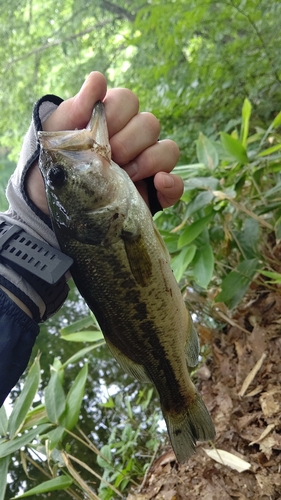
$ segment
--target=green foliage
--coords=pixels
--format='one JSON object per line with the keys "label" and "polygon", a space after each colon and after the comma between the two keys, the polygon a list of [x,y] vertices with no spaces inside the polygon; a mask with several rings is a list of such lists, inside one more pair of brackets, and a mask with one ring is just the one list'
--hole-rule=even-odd
{"label": "green foliage", "polygon": [[[129,397],[118,396],[114,398],[109,397],[104,407],[113,407],[118,414],[119,412],[123,422],[120,427],[114,428],[112,430],[107,444],[101,448],[101,455],[98,456],[97,461],[100,466],[104,471],[102,476],[104,481],[100,483],[99,491],[99,495],[102,500],[108,500],[115,497],[113,490],[108,488],[107,483],[108,481],[122,492],[126,490],[127,486],[131,483],[134,483],[133,478],[142,477],[149,463],[142,467],[139,458],[140,453],[144,452],[154,457],[159,445],[159,437],[157,429],[159,421],[159,414],[155,410],[146,422],[146,430],[144,433],[142,424],[138,424],[134,416],[138,410],[145,411],[150,404],[153,392],[153,388],[145,387],[139,394],[136,408],[132,408]],[[126,413],[124,416],[124,405],[126,408]]]}
{"label": "green foliage", "polygon": [[73,482],[73,481],[70,477],[62,475],[50,480],[46,481],[35,487],[31,489],[27,492],[14,498],[18,499],[40,494],[52,491],[64,490],[68,488]]}
{"label": "green foliage", "polygon": [[[281,143],[278,128],[281,124],[280,21],[281,5],[278,1],[231,0],[227,3],[208,0],[160,0],[138,1],[72,0],[20,1],[2,2],[0,15],[1,121],[0,203],[2,211],[8,207],[3,192],[14,166],[6,157],[16,158],[29,123],[33,103],[45,93],[54,93],[64,98],[75,95],[89,71],[98,70],[106,74],[110,86],[127,86],[139,95],[141,108],[154,112],[161,121],[161,136],[175,139],[182,149],[181,165],[176,168],[185,181],[185,191],[177,207],[157,215],[157,223],[172,257],[171,264],[177,279],[184,288],[187,283],[205,294],[210,286],[219,292],[216,298],[230,307],[237,305],[258,271],[269,280],[268,286],[280,282],[280,274],[274,270],[274,262],[265,259],[264,245],[269,233],[281,240],[280,190],[281,186]],[[26,474],[31,466],[34,473],[43,453],[41,483],[37,488],[64,487],[63,493],[76,498],[97,498],[89,484],[101,480],[86,459],[77,458],[75,453],[77,441],[92,454],[98,451],[77,426],[85,421],[84,416],[90,405],[88,400],[100,393],[85,363],[94,350],[104,342],[94,319],[90,316],[61,330],[60,345],[54,336],[43,345],[45,364],[51,364],[51,377],[40,386],[39,358],[31,368],[26,382],[9,418],[4,409],[0,409],[0,500],[4,499],[8,468],[13,469],[12,454],[20,455]],[[110,395],[102,408],[119,416],[120,425],[114,427],[108,439],[101,439],[103,456],[98,459],[103,475],[99,493],[103,499],[121,496],[129,481],[143,474],[146,462],[136,451],[144,447],[150,458],[157,445],[154,414],[150,414],[146,428],[137,423],[133,415],[149,407],[150,389],[146,389],[137,402],[119,395]],[[100,371],[114,378],[111,362],[108,358]],[[112,427],[98,406],[94,409],[104,426]],[[75,462],[88,477],[85,481],[73,466]],[[74,366],[77,371],[70,384],[69,368]],[[99,426],[96,420],[88,430],[88,436]],[[31,453],[40,453],[33,464]],[[54,323],[48,322],[48,328],[54,333]],[[84,403],[86,409],[82,416],[80,409]],[[80,349],[79,342],[89,343]],[[16,468],[13,480],[18,480]],[[85,397],[85,384],[89,380]],[[72,457],[68,449],[74,449]],[[114,483],[110,488],[106,481]]]}
{"label": "green foliage", "polygon": [[[103,446],[100,452],[77,425],[80,415],[82,400],[85,396],[85,387],[88,375],[88,363],[84,362],[66,394],[64,386],[65,373],[74,361],[74,355],[63,364],[56,358],[51,367],[51,377],[43,392],[44,403],[38,406],[35,402],[36,394],[39,390],[40,376],[39,355],[30,368],[21,392],[15,403],[9,419],[3,406],[0,412],[0,471],[1,487],[0,498],[4,500],[9,466],[12,457],[20,451],[22,465],[27,475],[27,464],[30,463],[41,470],[48,479],[13,498],[23,498],[39,494],[62,490],[71,497],[82,500],[84,493],[90,498],[106,500],[118,496],[122,497],[122,493],[129,484],[136,484],[133,478],[144,474],[144,467],[141,463],[139,452],[135,453],[135,449],[144,449],[146,455],[153,454],[158,445],[158,424],[159,416],[155,410],[144,426],[134,418],[135,412],[146,410],[151,401],[153,390],[148,387],[138,393],[136,400],[136,407],[132,408],[129,397],[123,398],[120,394],[104,403],[103,407],[112,407],[120,419],[120,424],[112,429],[108,444]],[[93,469],[86,463],[70,454],[71,446],[67,437],[77,441],[97,456],[97,467]],[[78,463],[82,469],[93,475],[100,485],[98,490],[99,498],[80,472],[74,468],[73,462]],[[77,362],[91,351],[83,347],[75,356]],[[79,321],[75,324],[84,327],[85,321]],[[98,471],[98,466],[104,471],[101,477]],[[33,455],[37,455],[37,461],[32,460]],[[92,348],[96,348],[100,344],[96,343]],[[124,418],[124,407],[127,413]],[[93,324],[88,326],[93,329]]]}
{"label": "green foliage", "polygon": [[200,164],[182,166],[176,169],[185,181],[185,191],[176,209],[167,210],[156,218],[156,222],[172,256],[172,265],[177,281],[186,280],[196,288],[206,290],[211,282],[218,291],[215,301],[223,302],[231,309],[240,302],[257,272],[269,264],[264,256],[266,239],[270,233],[275,233],[275,239],[279,240],[281,207],[280,198],[280,173],[281,169],[280,136],[277,128],[280,124],[280,113],[265,130],[259,126],[255,132],[251,124],[251,105],[247,98],[242,106],[241,128],[234,128],[231,134],[221,132],[219,141],[210,140],[200,133],[197,142],[197,154]]}
{"label": "green foliage", "polygon": [[[14,1],[3,4],[1,9],[0,50],[0,67],[3,76],[0,95],[1,109],[0,137],[2,145],[8,146],[14,159],[28,125],[34,101],[45,93],[54,93],[66,98],[77,92],[85,77],[91,70],[98,70],[106,74],[110,86],[127,86],[139,95],[142,108],[152,110],[161,119],[163,137],[168,135],[179,141],[183,154],[183,161],[195,161],[194,142],[201,130],[207,138],[213,139],[220,129],[227,132],[235,123],[245,98],[252,103],[253,125],[262,126],[280,110],[281,96],[280,57],[279,51],[280,39],[279,21],[281,12],[281,4],[276,1],[233,0],[215,3],[208,0],[170,0],[134,1],[122,0],[117,3],[103,0],[79,0],[75,2],[67,0],[39,2],[23,0],[19,3]],[[247,127],[242,131],[241,143],[244,148]]]}

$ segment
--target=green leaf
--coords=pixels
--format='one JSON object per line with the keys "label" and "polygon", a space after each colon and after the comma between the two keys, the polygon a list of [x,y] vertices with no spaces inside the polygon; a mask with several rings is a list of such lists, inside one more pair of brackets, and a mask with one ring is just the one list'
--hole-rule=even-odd
{"label": "green leaf", "polygon": [[91,351],[105,344],[105,341],[103,341],[99,343],[92,346],[87,347],[80,350],[68,359],[62,366],[63,369],[70,364],[72,364],[76,362],[82,358]]}
{"label": "green leaf", "polygon": [[217,302],[224,302],[230,309],[235,307],[241,300],[248,288],[257,270],[258,264],[258,259],[243,260],[239,265],[224,278],[221,285],[221,291],[218,295],[215,300]]}
{"label": "green leaf", "polygon": [[213,217],[213,213],[203,218],[202,218],[197,221],[186,227],[182,234],[180,236],[178,242],[178,249],[180,249],[185,246],[188,245],[197,238],[197,237],[203,230],[208,224]]}
{"label": "green leaf", "polygon": [[281,275],[280,273],[268,271],[260,270],[259,273],[271,279],[270,283],[275,284],[281,284]]}
{"label": "green leaf", "polygon": [[65,432],[66,432],[64,427],[60,426],[59,426],[54,429],[48,432],[49,445],[49,449],[51,450],[55,450],[53,449],[56,448],[63,438]]}
{"label": "green leaf", "polygon": [[36,425],[49,421],[47,415],[45,405],[41,404],[30,410],[27,415],[22,428],[22,431],[26,430]]}
{"label": "green leaf", "polygon": [[208,176],[210,177],[198,177],[192,178],[187,181],[184,182],[185,191],[188,191],[196,189],[202,189],[214,191],[220,189],[220,184],[218,179]]}
{"label": "green leaf", "polygon": [[249,131],[249,122],[251,114],[251,111],[252,107],[250,101],[246,98],[245,98],[242,109],[242,116],[241,137],[241,141],[242,145],[246,148],[248,135]]}
{"label": "green leaf", "polygon": [[257,257],[257,249],[259,241],[260,235],[260,226],[258,221],[254,219],[249,217],[245,221],[243,225],[243,230],[237,231],[235,234],[237,239],[240,244],[241,248],[246,259],[252,259]]}
{"label": "green leaf", "polygon": [[164,239],[165,245],[167,248],[169,253],[171,254],[176,252],[178,248],[178,243],[179,235],[175,233],[172,233],[168,231],[164,231],[160,229],[160,233],[163,239]]}
{"label": "green leaf", "polygon": [[281,124],[281,111],[280,111],[275,118],[272,123],[272,127],[273,129],[279,127]]}
{"label": "green leaf", "polygon": [[240,141],[234,138],[230,135],[225,133],[226,132],[222,132],[220,133],[222,145],[226,152],[234,159],[240,163],[245,164],[249,162],[247,155],[246,149],[245,148]]}
{"label": "green leaf", "polygon": [[40,368],[39,357],[37,356],[29,371],[27,376],[22,390],[14,405],[12,412],[9,419],[8,427],[8,431],[11,439],[13,439],[18,433],[22,427],[27,414],[29,410],[35,396],[40,382]]}
{"label": "green leaf", "polygon": [[214,267],[214,257],[212,247],[208,244],[203,247],[198,249],[195,256],[193,266],[193,272],[194,278],[197,284],[202,287],[206,289],[213,275]]}
{"label": "green leaf", "polygon": [[12,440],[8,440],[4,442],[0,443],[0,459],[8,455],[13,453],[18,450],[22,447],[26,445],[31,443],[36,436],[42,434],[47,428],[51,427],[49,423],[48,424],[44,424],[37,426],[37,428],[31,430],[21,435],[16,437]]}
{"label": "green leaf", "polygon": [[280,143],[266,149],[259,153],[258,153],[257,157],[262,157],[267,156],[280,150],[281,149],[281,145]]}
{"label": "green leaf", "polygon": [[6,489],[7,483],[8,472],[8,468],[11,457],[11,456],[8,455],[8,456],[1,458],[0,459],[0,500],[4,500],[5,496]]}
{"label": "green leaf", "polygon": [[75,342],[95,342],[100,340],[103,339],[103,335],[101,331],[99,330],[93,331],[95,330],[88,330],[84,331],[80,331],[73,333],[68,334],[66,335],[62,335],[63,340]]}
{"label": "green leaf", "polygon": [[0,436],[5,436],[7,432],[8,426],[8,420],[6,412],[4,405],[2,405],[2,406],[0,409]]}
{"label": "green leaf", "polygon": [[112,468],[111,463],[112,461],[111,450],[109,445],[105,445],[101,448],[100,453],[100,455],[97,455],[97,462],[99,466],[105,469],[111,468],[109,469],[111,470]]}
{"label": "green leaf", "polygon": [[46,481],[24,493],[24,494],[14,497],[10,500],[17,500],[15,499],[25,498],[32,495],[36,495],[53,491],[62,490],[66,489],[71,486],[73,482],[72,478],[68,476],[62,475],[53,479]]}
{"label": "green leaf", "polygon": [[197,194],[188,205],[186,210],[185,217],[186,218],[190,217],[193,213],[198,211],[203,208],[204,208],[209,205],[214,197],[214,194],[210,191],[202,191]]}
{"label": "green leaf", "polygon": [[74,333],[78,331],[84,330],[89,327],[93,327],[93,320],[90,314],[89,316],[80,319],[76,321],[65,327],[61,328],[60,332],[63,337],[64,337],[72,333]]}
{"label": "green leaf", "polygon": [[79,417],[82,400],[83,399],[88,372],[88,367],[87,362],[80,371],[74,381],[67,395],[66,401],[65,426],[69,431],[75,426],[78,421]]}
{"label": "green leaf", "polygon": [[59,377],[58,372],[54,371],[52,367],[52,372],[50,380],[44,391],[45,397],[45,402],[47,414],[49,418],[52,423],[59,424],[60,418],[65,410],[65,396],[61,382]]}
{"label": "green leaf", "polygon": [[175,278],[178,283],[181,279],[186,269],[190,263],[193,259],[196,251],[196,245],[189,245],[191,246],[186,246],[181,250],[179,254],[174,257],[171,261],[171,267],[174,273]]}
{"label": "green leaf", "polygon": [[215,170],[215,169],[218,165],[219,161],[218,160],[218,154],[216,149],[212,142],[204,135],[200,132],[199,137],[199,138],[196,142],[197,157],[200,163],[203,163],[206,167],[207,169],[211,170]]}
{"label": "green leaf", "polygon": [[176,166],[173,171],[173,173],[175,173],[180,176],[183,180],[187,179],[191,177],[194,177],[195,173],[199,173],[205,170],[206,166],[202,163],[198,163],[196,164],[184,165]]}

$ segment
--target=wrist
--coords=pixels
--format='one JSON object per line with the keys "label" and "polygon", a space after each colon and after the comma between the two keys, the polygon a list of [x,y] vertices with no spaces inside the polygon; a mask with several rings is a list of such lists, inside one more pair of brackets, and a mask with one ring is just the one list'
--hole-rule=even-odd
{"label": "wrist", "polygon": [[16,296],[6,288],[4,286],[0,285],[0,287],[11,300],[31,318],[33,318],[33,316],[31,312],[27,306]]}

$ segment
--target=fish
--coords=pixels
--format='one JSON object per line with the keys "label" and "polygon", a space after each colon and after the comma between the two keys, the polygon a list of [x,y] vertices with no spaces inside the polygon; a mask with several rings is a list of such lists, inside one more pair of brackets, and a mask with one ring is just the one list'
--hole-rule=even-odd
{"label": "fish", "polygon": [[78,290],[97,319],[107,344],[112,354],[126,372],[142,382],[152,382],[158,393],[162,412],[177,461],[183,464],[195,451],[197,441],[213,440],[215,436],[214,424],[200,394],[190,378],[190,369],[198,364],[200,347],[196,330],[170,266],[170,257],[163,240],[153,220],[150,210],[127,173],[112,160],[107,127],[104,104],[98,100],[94,107],[91,120],[87,128],[80,130],[38,133],[40,145],[39,167],[43,177],[52,224],[61,250],[74,260],[70,271]]}

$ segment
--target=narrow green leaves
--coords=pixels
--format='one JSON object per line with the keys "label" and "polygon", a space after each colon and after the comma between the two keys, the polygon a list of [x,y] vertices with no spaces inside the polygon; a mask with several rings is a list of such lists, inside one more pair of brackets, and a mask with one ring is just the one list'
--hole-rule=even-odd
{"label": "narrow green leaves", "polygon": [[24,423],[24,421],[32,403],[39,386],[40,378],[40,370],[39,357],[37,356],[34,362],[29,371],[23,388],[19,396],[16,401],[9,419],[8,430],[11,440],[17,435]]}
{"label": "narrow green leaves", "polygon": [[5,456],[7,457],[0,458],[0,500],[4,500],[5,496],[6,489],[7,483],[7,479],[9,462],[11,457],[9,456]]}
{"label": "narrow green leaves", "polygon": [[281,110],[277,115],[273,121],[272,126],[273,130],[274,129],[280,126],[281,124]]}
{"label": "narrow green leaves", "polygon": [[66,404],[64,391],[57,371],[52,370],[51,377],[49,382],[45,390],[45,402],[47,414],[51,422],[55,424],[59,424],[60,418],[65,410],[65,404]]}
{"label": "narrow green leaves", "polygon": [[69,335],[78,331],[85,330],[86,328],[93,327],[93,320],[91,314],[87,316],[82,318],[76,321],[65,327],[61,328],[60,332],[63,337],[65,337]]}
{"label": "narrow green leaves", "polygon": [[53,491],[63,490],[69,487],[70,487],[73,482],[73,480],[68,476],[62,475],[50,480],[46,481],[24,493],[24,494],[14,497],[10,500],[14,500],[28,497],[34,495],[36,495]]}
{"label": "narrow green leaves", "polygon": [[8,420],[6,412],[4,405],[0,408],[0,437],[6,435],[8,427]]}
{"label": "narrow green leaves", "polygon": [[62,338],[67,341],[74,342],[96,342],[103,339],[103,335],[101,331],[100,330],[94,331],[96,330],[88,330],[84,331],[81,331],[73,333],[68,334],[64,336],[63,334]]}
{"label": "narrow green leaves", "polygon": [[85,386],[87,378],[88,372],[88,366],[89,365],[85,364],[76,377],[67,396],[66,401],[65,427],[70,430],[75,426],[78,421],[82,401],[84,394]]}
{"label": "narrow green leaves", "polygon": [[246,148],[248,135],[249,131],[249,124],[251,113],[252,106],[251,105],[250,101],[246,98],[244,101],[242,109],[242,122],[240,139],[243,147]]}
{"label": "narrow green leaves", "polygon": [[40,425],[33,429],[17,437],[12,440],[8,440],[4,442],[0,443],[0,458],[5,457],[13,453],[18,450],[22,447],[32,442],[35,437],[43,432],[50,427],[50,423]]}

